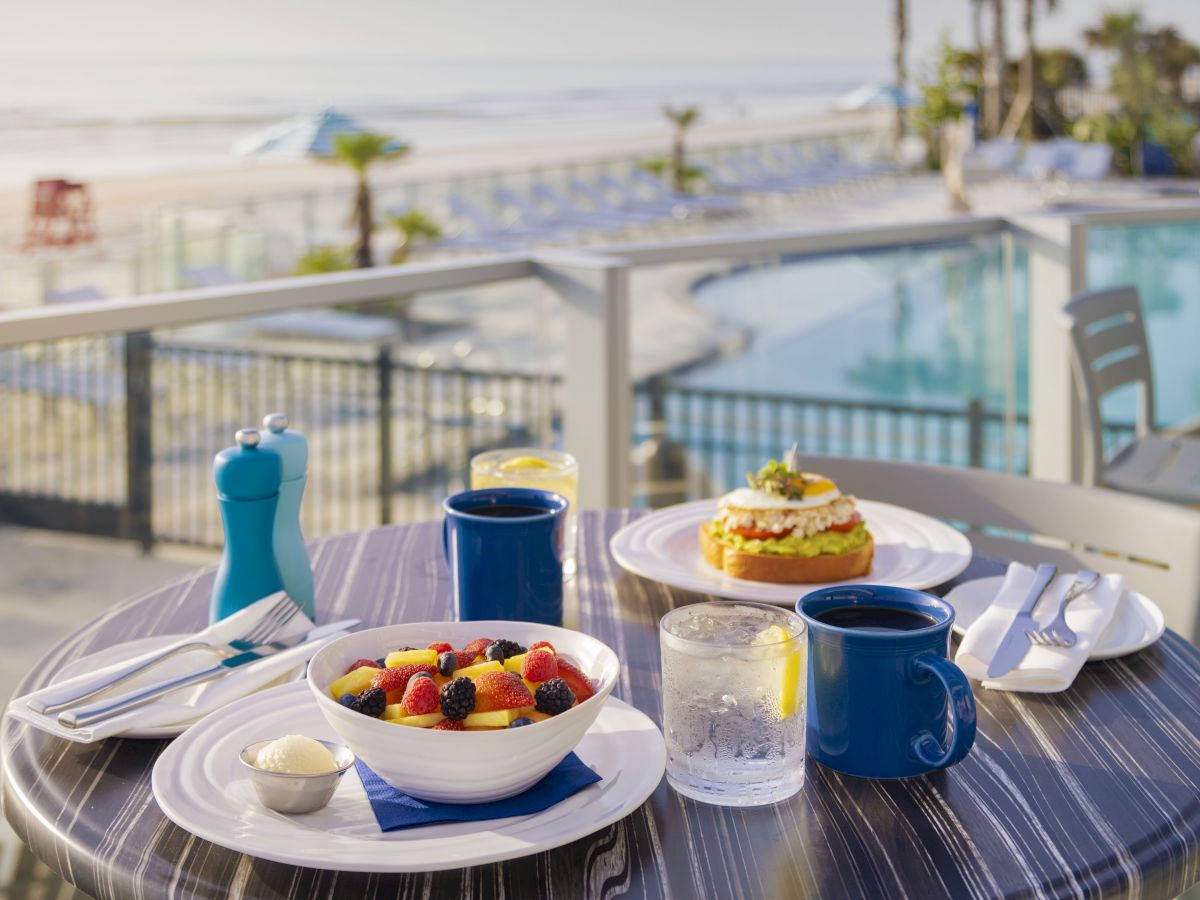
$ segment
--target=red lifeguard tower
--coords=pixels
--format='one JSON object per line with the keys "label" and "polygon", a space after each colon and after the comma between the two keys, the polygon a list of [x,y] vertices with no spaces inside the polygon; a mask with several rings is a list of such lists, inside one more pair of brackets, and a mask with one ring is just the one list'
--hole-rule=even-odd
{"label": "red lifeguard tower", "polygon": [[89,191],[86,184],[62,179],[46,179],[35,182],[33,204],[25,238],[21,249],[26,252],[49,248],[59,248],[94,242],[96,237]]}

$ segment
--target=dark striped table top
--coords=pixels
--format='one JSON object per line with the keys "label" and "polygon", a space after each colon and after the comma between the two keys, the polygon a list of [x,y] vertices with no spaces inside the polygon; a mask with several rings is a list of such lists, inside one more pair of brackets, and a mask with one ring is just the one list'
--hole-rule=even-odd
{"label": "dark striped table top", "polygon": [[[980,692],[978,741],[967,761],[949,770],[905,781],[877,782],[840,776],[809,762],[806,787],[795,798],[772,807],[742,810],[711,807],[679,797],[663,783],[643,807],[616,825],[554,851],[502,864],[423,875],[373,876],[298,869],[239,855],[194,837],[166,820],[153,801],[149,777],[163,742],[111,740],[92,746],[70,745],[7,719],[2,726],[5,816],[40,858],[95,897],[643,897],[1171,897],[1200,879],[1200,653],[1170,631],[1158,645],[1124,659],[1087,665],[1071,691],[1049,696]],[[369,625],[449,617],[449,588],[437,524],[389,527],[320,541],[313,547],[320,618],[359,616]],[[622,573],[608,553],[608,538],[632,513],[583,513],[579,575],[570,592],[569,624],[608,642],[626,663],[615,692],[661,722],[657,621],[670,606],[702,598]],[[65,661],[137,635],[186,631],[203,626],[212,572],[204,572],[110,611],[57,646],[25,680],[21,692],[40,686]],[[978,559],[966,577],[996,572],[997,562]]]}

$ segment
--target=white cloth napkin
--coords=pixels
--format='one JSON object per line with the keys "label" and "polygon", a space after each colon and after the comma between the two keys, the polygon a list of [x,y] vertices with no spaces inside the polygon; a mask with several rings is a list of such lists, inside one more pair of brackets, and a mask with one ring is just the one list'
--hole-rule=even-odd
{"label": "white cloth napkin", "polygon": [[[159,653],[163,647],[11,700],[6,712],[15,718],[56,736],[79,743],[90,743],[127,732],[192,722],[212,711],[262,688],[302,665],[326,642],[341,635],[335,634],[323,640],[311,641],[235,669],[213,681],[173,693],[163,698],[109,719],[78,729],[64,728],[57,720],[59,710],[43,716],[30,708],[29,701],[35,698],[45,702],[65,696],[63,692],[77,693],[138,661]],[[96,697],[83,702],[90,704],[100,699],[213,666],[221,657],[209,651],[191,651],[170,659]],[[281,595],[275,593],[177,643],[199,640],[219,647],[247,633]],[[298,612],[272,639],[278,639],[306,633],[315,626],[303,613]]]}
{"label": "white cloth napkin", "polygon": [[[1104,575],[1093,589],[1072,601],[1066,612],[1066,624],[1077,633],[1077,643],[1071,648],[1046,647],[1033,643],[1018,667],[994,680],[986,677],[987,668],[1033,583],[1034,569],[1018,563],[1012,563],[997,595],[989,606],[967,630],[956,655],[955,662],[969,678],[979,681],[988,689],[1041,693],[1059,692],[1068,688],[1086,661],[1096,641],[1110,622],[1123,591],[1123,578],[1118,575]],[[1034,619],[1040,625],[1047,625],[1057,610],[1059,601],[1076,581],[1075,572],[1059,575],[1050,585],[1034,610]]]}

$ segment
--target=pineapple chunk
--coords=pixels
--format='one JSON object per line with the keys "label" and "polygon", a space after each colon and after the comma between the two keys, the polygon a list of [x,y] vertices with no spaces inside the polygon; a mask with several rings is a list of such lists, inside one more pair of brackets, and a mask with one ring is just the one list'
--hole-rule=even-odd
{"label": "pineapple chunk", "polygon": [[488,661],[457,670],[454,674],[454,677],[467,677],[474,678],[487,672],[494,671],[503,671],[503,667],[501,663],[494,661]]}
{"label": "pineapple chunk", "polygon": [[388,654],[385,660],[386,666],[390,668],[411,664],[436,664],[437,653],[433,650],[419,650],[397,651]]}
{"label": "pineapple chunk", "polygon": [[506,727],[519,716],[519,709],[505,709],[483,712],[470,713],[464,720],[464,726],[468,728],[477,727]]}
{"label": "pineapple chunk", "polygon": [[372,679],[380,672],[379,668],[362,666],[337,679],[331,684],[329,689],[333,699],[337,700],[345,694],[357,694],[371,686]]}
{"label": "pineapple chunk", "polygon": [[519,673],[522,671],[522,667],[526,654],[519,654],[505,659],[504,666],[505,670]]}
{"label": "pineapple chunk", "polygon": [[539,683],[532,682],[527,679],[522,679],[523,682],[529,690],[531,694],[535,694]]}
{"label": "pineapple chunk", "polygon": [[414,727],[430,728],[440,722],[444,717],[441,712],[431,712],[431,713],[420,715],[406,716],[402,715],[396,718],[389,718],[388,721],[392,723]]}

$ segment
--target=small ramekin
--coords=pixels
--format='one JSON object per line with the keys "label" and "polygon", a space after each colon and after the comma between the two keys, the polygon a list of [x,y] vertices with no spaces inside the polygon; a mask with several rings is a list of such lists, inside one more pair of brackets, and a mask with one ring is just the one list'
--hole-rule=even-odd
{"label": "small ramekin", "polygon": [[268,771],[258,767],[255,761],[260,750],[272,740],[268,739],[250,744],[240,752],[240,760],[249,772],[251,781],[260,801],[265,807],[281,813],[298,814],[313,812],[325,807],[331,799],[342,777],[355,762],[355,754],[345,745],[327,741],[318,741],[330,751],[339,767],[335,771],[313,774],[291,774]]}

